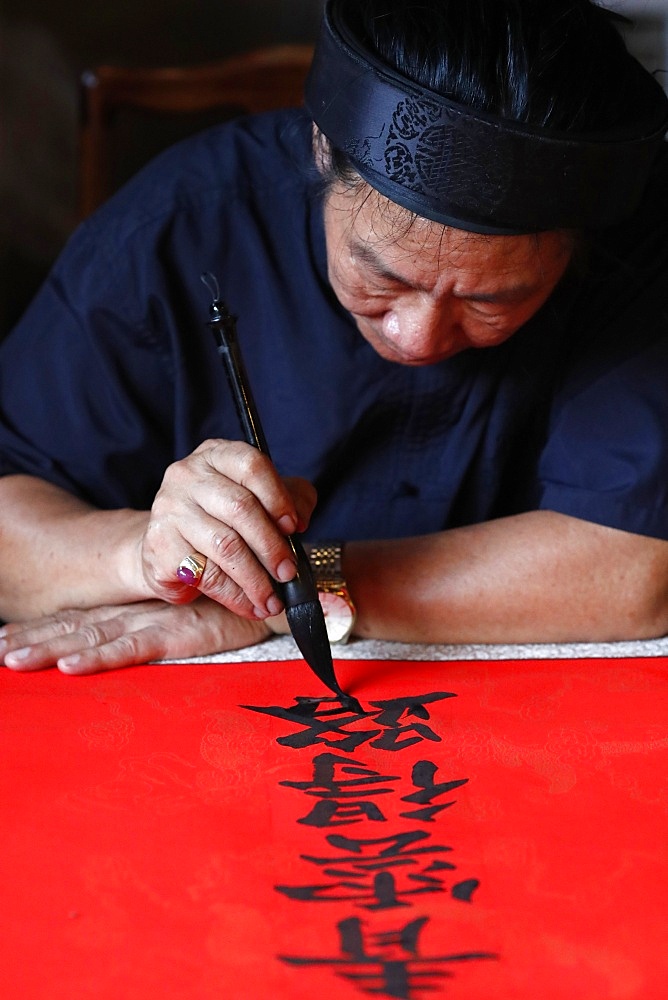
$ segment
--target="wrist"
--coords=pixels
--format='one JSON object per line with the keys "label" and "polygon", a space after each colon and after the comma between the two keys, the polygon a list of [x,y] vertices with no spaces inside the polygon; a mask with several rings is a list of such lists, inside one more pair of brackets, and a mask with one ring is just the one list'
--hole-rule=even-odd
{"label": "wrist", "polygon": [[[147,529],[151,515],[148,511],[118,510],[110,513],[117,518],[116,531],[116,541],[114,548],[115,577],[122,596],[125,601],[152,599],[158,596],[150,584],[145,571],[145,556],[144,549]],[[106,533],[108,538],[110,525],[108,523]]]}

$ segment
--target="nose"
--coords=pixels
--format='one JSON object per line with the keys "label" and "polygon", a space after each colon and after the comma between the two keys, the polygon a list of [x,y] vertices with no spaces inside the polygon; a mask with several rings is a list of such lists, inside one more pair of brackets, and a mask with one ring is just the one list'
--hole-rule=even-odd
{"label": "nose", "polygon": [[418,294],[402,298],[383,316],[383,336],[401,355],[416,362],[446,357],[458,352],[464,346],[456,301],[449,297],[434,299],[426,295]]}

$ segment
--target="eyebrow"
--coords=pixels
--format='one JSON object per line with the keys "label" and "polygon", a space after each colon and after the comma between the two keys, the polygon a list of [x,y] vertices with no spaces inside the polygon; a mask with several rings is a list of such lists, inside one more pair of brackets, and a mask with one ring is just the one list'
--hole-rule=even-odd
{"label": "eyebrow", "polygon": [[379,276],[418,290],[426,290],[419,284],[410,282],[404,277],[394,272],[384,264],[374,250],[367,244],[355,240],[351,243],[350,250],[353,255],[367,265]]}
{"label": "eyebrow", "polygon": [[511,303],[520,301],[536,293],[538,289],[536,285],[530,284],[522,283],[504,288],[491,293],[470,293],[462,297],[471,301],[497,303],[498,302],[504,303],[505,302]]}
{"label": "eyebrow", "polygon": [[[429,289],[419,283],[409,281],[403,276],[393,271],[385,265],[375,251],[367,244],[355,240],[351,243],[350,250],[353,255],[373,270],[377,276],[419,291],[429,291]],[[519,301],[535,293],[537,289],[536,284],[519,283],[514,285],[488,293],[480,292],[470,293],[460,297],[470,301],[495,303],[500,302],[514,302]]]}

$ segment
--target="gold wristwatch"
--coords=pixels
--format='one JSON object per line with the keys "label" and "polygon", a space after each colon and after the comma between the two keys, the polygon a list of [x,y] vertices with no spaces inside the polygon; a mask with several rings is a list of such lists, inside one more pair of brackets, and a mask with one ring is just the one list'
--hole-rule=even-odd
{"label": "gold wristwatch", "polygon": [[311,546],[309,557],[325,619],[328,636],[331,643],[345,643],[351,635],[356,619],[356,610],[343,576],[341,563],[342,543],[318,543]]}

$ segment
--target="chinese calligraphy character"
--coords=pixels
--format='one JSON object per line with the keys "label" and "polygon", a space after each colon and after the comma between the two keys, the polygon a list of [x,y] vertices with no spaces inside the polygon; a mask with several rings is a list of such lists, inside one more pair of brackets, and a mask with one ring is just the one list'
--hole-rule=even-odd
{"label": "chinese calligraphy character", "polygon": [[[431,893],[442,893],[448,891],[446,881],[442,878],[443,872],[455,870],[456,866],[440,857],[432,857],[451,851],[451,847],[439,845],[425,845],[424,841],[429,839],[429,834],[419,829],[380,838],[355,838],[334,834],[327,837],[327,842],[342,853],[335,856],[317,857],[305,855],[306,860],[319,867],[330,882],[297,886],[276,886],[277,890],[292,899],[311,902],[348,901],[368,910],[382,910],[412,905],[413,897]],[[478,880],[470,879],[455,884],[449,889],[453,898],[469,902],[478,884]]]}
{"label": "chinese calligraphy character", "polygon": [[426,722],[430,717],[426,705],[457,696],[450,692],[436,692],[425,695],[369,702],[373,709],[360,714],[336,702],[334,707],[326,707],[333,699],[298,698],[295,705],[288,709],[277,706],[266,707],[242,706],[250,710],[271,716],[302,726],[302,731],[276,740],[279,744],[297,749],[323,744],[347,752],[353,752],[365,742],[381,750],[398,751],[425,740],[440,742],[440,738]]}
{"label": "chinese calligraphy character", "polygon": [[428,921],[427,917],[417,918],[395,931],[370,934],[370,941],[365,941],[365,926],[357,917],[341,920],[337,926],[340,938],[340,954],[332,957],[308,957],[280,956],[282,961],[296,966],[329,965],[342,977],[361,987],[363,992],[403,1000],[412,1000],[420,993],[434,993],[438,981],[454,975],[449,967],[453,964],[475,960],[496,959],[498,955],[488,952],[468,952],[422,956],[419,947],[419,937]]}

